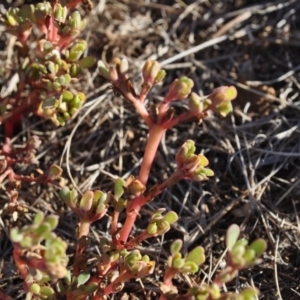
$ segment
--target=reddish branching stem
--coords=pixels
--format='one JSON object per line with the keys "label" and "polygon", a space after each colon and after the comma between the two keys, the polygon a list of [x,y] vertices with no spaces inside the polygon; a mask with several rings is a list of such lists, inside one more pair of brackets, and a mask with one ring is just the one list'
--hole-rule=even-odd
{"label": "reddish branching stem", "polygon": [[24,289],[26,293],[28,291],[28,287],[26,281],[26,279],[29,274],[29,270],[27,264],[23,260],[21,257],[22,250],[16,245],[14,246],[13,255],[14,261],[19,273],[24,281]]}
{"label": "reddish branching stem", "polygon": [[[78,235],[77,240],[80,240],[82,237],[87,236],[88,236],[90,228],[91,223],[89,222],[91,221],[81,220],[79,223],[78,231]],[[81,256],[84,250],[84,247],[80,247],[80,245],[77,245],[76,252],[76,257]]]}
{"label": "reddish branching stem", "polygon": [[124,247],[129,248],[133,245],[130,242],[127,246],[126,242],[134,225],[136,219],[142,206],[151,201],[155,197],[162,193],[165,189],[175,184],[180,180],[184,178],[184,174],[179,170],[178,170],[170,177],[162,183],[153,187],[148,193],[139,196],[132,200],[127,209],[127,216],[124,224],[122,229],[119,241],[120,241],[119,248],[123,248]]}
{"label": "reddish branching stem", "polygon": [[118,221],[120,213],[119,211],[115,210],[113,213],[111,224],[111,227],[110,232],[112,236],[117,232],[117,229]]}
{"label": "reddish branching stem", "polygon": [[35,111],[40,100],[40,99],[36,90],[29,95],[29,97],[16,97],[17,101],[14,103],[12,111],[6,113],[0,116],[0,124],[4,122],[5,128],[5,132],[6,136],[10,138],[13,136],[14,128],[20,123],[21,119],[25,112],[32,110],[34,110]]}
{"label": "reddish branching stem", "polygon": [[138,178],[142,184],[146,186],[150,172],[151,168],[153,162],[158,148],[162,138],[165,132],[165,129],[160,125],[154,124],[150,130],[144,154]]}

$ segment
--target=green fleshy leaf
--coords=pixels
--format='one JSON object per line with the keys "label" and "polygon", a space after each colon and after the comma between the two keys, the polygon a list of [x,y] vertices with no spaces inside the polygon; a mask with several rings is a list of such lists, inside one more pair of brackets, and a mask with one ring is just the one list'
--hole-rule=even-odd
{"label": "green fleshy leaf", "polygon": [[208,159],[203,155],[201,154],[199,154],[198,157],[199,164],[204,167],[208,165],[209,163]]}
{"label": "green fleshy leaf", "polygon": [[186,261],[191,261],[198,265],[200,265],[204,263],[205,259],[204,251],[203,247],[198,246],[188,253],[187,258],[186,256]]}
{"label": "green fleshy leaf", "polygon": [[106,209],[106,205],[102,204],[98,204],[98,206],[96,208],[96,214],[102,214],[102,212]]}
{"label": "green fleshy leaf", "polygon": [[85,57],[79,60],[78,63],[81,68],[89,68],[93,66],[96,62],[96,59],[95,58],[91,56],[86,56],[88,57]]}
{"label": "green fleshy leaf", "polygon": [[33,242],[31,238],[32,237],[25,236],[20,242],[21,247],[28,249],[32,247],[33,246]]}
{"label": "green fleshy leaf", "polygon": [[214,176],[214,171],[208,168],[203,168],[202,171],[207,177],[211,177]]}
{"label": "green fleshy leaf", "polygon": [[10,236],[11,240],[15,243],[18,243],[22,241],[23,239],[23,234],[19,233],[19,229],[17,228],[12,228],[10,232]]}
{"label": "green fleshy leaf", "polygon": [[172,86],[174,90],[173,93],[176,91],[176,98],[180,99],[184,99],[190,94],[194,84],[193,80],[187,77],[182,77],[182,78],[175,80],[171,86],[172,89]]}
{"label": "green fleshy leaf", "polygon": [[149,263],[150,261],[150,257],[148,255],[144,255],[141,260],[144,262]]}
{"label": "green fleshy leaf", "polygon": [[89,211],[91,208],[93,204],[94,197],[94,193],[92,191],[88,191],[84,193],[80,201],[79,207],[84,211]]}
{"label": "green fleshy leaf", "polygon": [[173,261],[173,257],[171,256],[169,256],[167,260],[167,266],[171,268],[172,266]]}
{"label": "green fleshy leaf", "polygon": [[107,193],[102,192],[104,191],[99,190],[95,190],[94,193],[94,202],[98,202],[100,204],[105,204],[107,199]]}
{"label": "green fleshy leaf", "polygon": [[55,98],[55,97],[52,96],[48,98],[43,101],[42,108],[43,109],[53,108],[56,107],[57,101]]}
{"label": "green fleshy leaf", "polygon": [[136,264],[142,257],[140,253],[140,251],[136,250],[134,250],[130,252],[125,256],[125,260],[124,260],[127,265],[131,267],[135,267],[138,265]]}
{"label": "green fleshy leaf", "polygon": [[47,68],[50,73],[54,74],[55,72],[55,64],[54,63],[50,61],[47,65]]}
{"label": "green fleshy leaf", "polygon": [[86,294],[90,294],[96,291],[98,287],[99,286],[95,283],[91,283],[84,287],[84,291]]}
{"label": "green fleshy leaf", "polygon": [[189,157],[195,153],[196,149],[195,142],[192,140],[187,140],[185,144],[187,148],[187,151],[185,156],[188,157]]}
{"label": "green fleshy leaf", "polygon": [[78,11],[74,11],[69,18],[69,22],[72,28],[77,29],[79,29],[81,25],[82,19],[82,18],[79,12]]}
{"label": "green fleshy leaf", "polygon": [[77,64],[73,63],[72,65],[71,63],[70,69],[70,73],[71,77],[75,78],[81,74],[82,70]]}
{"label": "green fleshy leaf", "polygon": [[189,108],[192,113],[197,114],[203,111],[203,102],[201,100],[200,96],[199,96],[195,93],[191,93],[191,95],[188,104]]}
{"label": "green fleshy leaf", "polygon": [[109,69],[105,66],[104,62],[100,60],[99,62],[98,60],[98,69],[101,75],[102,76],[106,79],[108,79],[109,81],[110,77],[110,73]]}
{"label": "green fleshy leaf", "polygon": [[163,208],[159,209],[152,214],[151,218],[151,222],[156,222],[164,219],[164,216],[163,218],[162,214],[165,210],[166,209]]}
{"label": "green fleshy leaf", "polygon": [[181,249],[183,244],[182,240],[176,239],[178,240],[176,240],[171,244],[170,249],[171,255],[174,256],[174,255],[179,253]]}
{"label": "green fleshy leaf", "polygon": [[40,291],[40,295],[44,296],[49,297],[53,295],[54,295],[54,291],[51,287],[47,286],[42,286],[44,287],[41,287]]}
{"label": "green fleshy leaf", "polygon": [[37,212],[34,218],[33,223],[35,225],[39,225],[43,222],[44,218],[44,216],[45,216],[43,212],[39,211],[40,212]]}
{"label": "green fleshy leaf", "polygon": [[63,91],[62,96],[63,101],[69,102],[70,101],[73,99],[73,94],[69,91],[65,90],[67,91]]}
{"label": "green fleshy leaf", "polygon": [[243,238],[240,239],[236,242],[235,247],[241,246],[246,247],[248,244],[249,243],[247,239]]}
{"label": "green fleshy leaf", "polygon": [[11,14],[7,14],[6,17],[9,25],[12,26],[16,26],[18,23],[16,19],[16,17]]}
{"label": "green fleshy leaf", "polygon": [[61,86],[65,86],[66,84],[65,76],[63,75],[60,76],[55,79],[56,83],[57,81]]}
{"label": "green fleshy leaf", "polygon": [[124,192],[125,182],[122,178],[118,178],[115,183],[114,188],[114,196],[118,199],[122,196]]}
{"label": "green fleshy leaf", "polygon": [[78,286],[80,286],[84,284],[89,280],[90,276],[90,274],[88,273],[84,273],[80,274],[77,278]]}
{"label": "green fleshy leaf", "polygon": [[58,165],[53,164],[50,168],[48,175],[48,177],[52,180],[57,179],[61,177],[63,171],[62,170]]}
{"label": "green fleshy leaf", "polygon": [[165,233],[170,230],[170,224],[167,222],[163,220],[158,222],[157,221],[158,229],[158,233],[161,235]]}
{"label": "green fleshy leaf", "polygon": [[60,198],[64,201],[67,201],[69,198],[70,193],[70,189],[66,186],[65,186],[60,190],[59,194]]}
{"label": "green fleshy leaf", "polygon": [[36,229],[34,233],[35,233],[35,235],[39,237],[44,236],[51,231],[51,229],[50,224],[46,223],[41,224],[37,229]]}
{"label": "green fleshy leaf", "polygon": [[194,273],[198,272],[199,268],[194,262],[190,261],[186,261],[184,265],[181,269],[180,271],[183,273]]}
{"label": "green fleshy leaf", "polygon": [[77,61],[84,52],[87,46],[87,42],[83,40],[76,42],[71,48],[69,51],[67,59],[73,62],[76,61]]}
{"label": "green fleshy leaf", "polygon": [[72,102],[72,106],[75,108],[79,108],[81,107],[83,102],[85,99],[83,94],[82,93],[78,93],[78,94],[74,96]]}
{"label": "green fleshy leaf", "polygon": [[54,48],[53,44],[49,41],[46,41],[44,44],[44,50],[49,51],[50,51]]}
{"label": "green fleshy leaf", "polygon": [[236,246],[235,245],[231,252],[233,257],[239,258],[243,256],[246,250],[244,246],[240,245]]}
{"label": "green fleshy leaf", "polygon": [[254,241],[248,246],[255,251],[257,257],[261,255],[265,252],[267,248],[267,244],[265,240],[261,239],[258,239]]}
{"label": "green fleshy leaf", "polygon": [[210,286],[210,293],[214,300],[215,299],[219,299],[221,295],[220,287],[215,283],[212,283]]}
{"label": "green fleshy leaf", "polygon": [[232,250],[238,239],[240,233],[240,229],[238,225],[234,224],[228,228],[226,235],[226,246],[230,252]]}
{"label": "green fleshy leaf", "polygon": [[40,293],[41,288],[39,284],[35,283],[34,283],[30,285],[29,290],[30,292],[36,295],[39,295]]}
{"label": "green fleshy leaf", "polygon": [[232,112],[233,109],[232,104],[230,101],[225,101],[223,102],[217,106],[217,110],[221,115],[221,116],[225,117],[226,116],[231,112]]}
{"label": "green fleshy leaf", "polygon": [[228,272],[226,272],[222,274],[219,276],[219,280],[223,283],[226,283],[230,281],[234,278],[236,272],[233,274],[230,273],[230,271]]}
{"label": "green fleshy leaf", "polygon": [[69,188],[65,186],[65,187],[62,188],[59,194],[61,198],[70,208],[74,209],[77,205],[78,199],[77,200],[78,195],[77,191],[75,189],[73,190],[69,190]]}
{"label": "green fleshy leaf", "polygon": [[185,264],[185,260],[182,258],[175,258],[177,259],[173,259],[172,263],[172,267],[176,269],[181,269]]}
{"label": "green fleshy leaf", "polygon": [[154,80],[154,84],[156,84],[160,82],[165,78],[166,74],[167,74],[165,70],[160,70]]}
{"label": "green fleshy leaf", "polygon": [[175,223],[178,219],[178,215],[173,211],[171,211],[167,213],[164,217],[164,221],[169,222],[167,223],[172,224]]}
{"label": "green fleshy leaf", "polygon": [[247,263],[251,263],[255,258],[255,251],[252,249],[247,249],[244,254],[244,256],[243,256]]}
{"label": "green fleshy leaf", "polygon": [[64,80],[65,86],[68,86],[72,79],[70,75],[69,74],[65,74],[64,76]]}
{"label": "green fleshy leaf", "polygon": [[58,4],[55,9],[54,14],[56,20],[62,23],[64,23],[67,15],[68,10],[66,6],[62,6],[62,5],[58,3]]}
{"label": "green fleshy leaf", "polygon": [[58,216],[54,215],[50,215],[46,217],[44,221],[45,222],[49,224],[52,231],[53,230],[57,227],[59,221]]}
{"label": "green fleshy leaf", "polygon": [[62,87],[60,83],[56,81],[54,82],[53,82],[52,86],[55,91],[60,91]]}
{"label": "green fleshy leaf", "polygon": [[74,189],[69,192],[69,197],[70,201],[76,200],[78,196],[78,194],[76,190]]}
{"label": "green fleshy leaf", "polygon": [[226,101],[230,101],[234,100],[237,96],[237,91],[235,87],[233,86],[229,86],[224,92],[226,96]]}
{"label": "green fleshy leaf", "polygon": [[253,300],[257,299],[258,291],[256,289],[250,288],[246,288],[248,289],[244,289],[241,293],[242,298],[243,296],[243,300]]}
{"label": "green fleshy leaf", "polygon": [[157,224],[155,223],[151,223],[153,224],[149,224],[147,228],[147,233],[151,235],[153,235],[157,233],[158,227],[157,229]]}

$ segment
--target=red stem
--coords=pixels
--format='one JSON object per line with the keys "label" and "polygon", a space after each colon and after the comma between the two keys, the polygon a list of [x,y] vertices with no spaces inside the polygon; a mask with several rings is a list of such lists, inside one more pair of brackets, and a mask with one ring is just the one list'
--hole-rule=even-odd
{"label": "red stem", "polygon": [[113,83],[118,90],[123,96],[126,99],[132,103],[138,113],[148,126],[150,128],[153,126],[153,122],[149,115],[149,114],[143,103],[137,98],[131,92],[127,90],[126,83],[125,84],[123,79],[120,83],[116,82]]}
{"label": "red stem", "polygon": [[122,283],[128,281],[133,277],[125,270],[119,276],[104,289],[104,295],[108,295],[112,293],[114,293],[114,285],[118,283]]}
{"label": "red stem", "polygon": [[159,108],[158,123],[161,124],[162,122],[162,120],[169,106],[169,103],[165,101],[167,99],[163,99],[165,100],[160,104]]}
{"label": "red stem", "polygon": [[78,232],[77,242],[75,258],[75,266],[73,270],[73,276],[77,276],[80,274],[81,268],[80,264],[76,264],[76,258],[78,258],[84,253],[82,252],[86,249],[81,245],[80,245],[78,241],[84,236],[88,236],[90,228],[90,221],[80,220]]}
{"label": "red stem", "polygon": [[[132,103],[137,111],[141,117],[149,127],[150,128],[153,124],[153,123],[146,108],[145,107],[139,100],[137,100],[133,102]],[[127,97],[126,97],[127,99],[129,98]]]}
{"label": "red stem", "polygon": [[69,36],[63,37],[65,36],[60,36],[59,40],[57,44],[57,46],[60,50],[61,51],[68,46],[69,46],[69,45],[72,41],[73,39]]}
{"label": "red stem", "polygon": [[58,42],[58,37],[59,39],[57,32],[58,34],[58,29],[54,24],[54,17],[52,16],[50,16],[50,18],[48,32],[49,35],[48,36],[49,41],[53,44],[57,44],[55,43]]}
{"label": "red stem", "polygon": [[[79,224],[78,234],[78,238],[76,239],[80,240],[83,236],[88,236],[90,228],[90,223],[89,221],[81,220]],[[77,257],[83,254],[84,249],[77,244],[76,254],[76,258]]]}
{"label": "red stem", "polygon": [[[164,275],[164,285],[170,288],[174,287],[173,282],[172,284],[172,279],[173,279],[177,272],[177,270],[173,268],[167,267],[167,268]],[[163,295],[161,295],[159,299],[160,300],[166,300],[167,298]]]}
{"label": "red stem", "polygon": [[[150,130],[148,139],[141,167],[138,178],[141,182],[143,184],[146,186],[148,179],[151,167],[157,151],[159,145],[163,135],[165,133],[165,129],[161,125],[154,124]],[[120,240],[122,243],[126,243],[135,221],[138,214],[140,210],[141,206],[145,204],[145,199],[143,195],[141,195],[132,200],[127,209],[127,216],[120,236]],[[121,247],[124,245],[120,245]]]}
{"label": "red stem", "polygon": [[113,213],[111,224],[111,227],[110,232],[113,237],[114,234],[117,230],[117,226],[118,220],[120,213],[120,212],[115,210]]}
{"label": "red stem", "polygon": [[26,110],[30,110],[32,106],[36,105],[39,99],[37,92],[33,92],[31,96],[26,100],[26,99],[22,98],[22,104],[19,106],[14,108],[14,110],[5,114],[1,116],[0,117],[0,123],[5,122],[9,122],[11,118],[13,121],[14,116],[20,114],[22,115]]}
{"label": "red stem", "polygon": [[[160,194],[166,189],[171,186],[175,184],[179,181],[184,178],[184,174],[179,170],[178,170],[162,183],[158,185],[153,187],[150,191],[141,198],[140,197],[139,203],[140,207],[141,207],[148,202],[152,200],[152,199]],[[126,249],[129,249],[133,247],[138,243],[139,243],[153,235],[150,235],[145,232],[144,232],[137,237],[126,244]],[[122,229],[126,226],[126,228],[130,226],[131,225],[125,225],[126,224],[127,218]],[[121,239],[119,239],[123,241],[125,240]]]}
{"label": "red stem", "polygon": [[177,272],[177,270],[176,269],[167,267],[167,268],[164,275],[164,284],[170,287],[174,286],[173,285],[172,280],[176,274]]}
{"label": "red stem", "polygon": [[[170,186],[175,184],[177,182],[183,178],[183,175],[180,170],[174,173],[171,177],[166,180],[161,184],[153,188],[153,190],[150,190],[148,194],[144,195],[141,195],[132,200],[132,204],[131,202],[127,210],[127,214],[126,219],[121,232],[120,239],[119,239],[122,244],[119,245],[120,248],[123,248],[129,236],[137,216],[138,216],[140,210],[143,205],[144,205],[152,199],[157,196],[164,190]],[[131,247],[129,243],[126,247]]]}
{"label": "red stem", "polygon": [[52,180],[49,180],[47,175],[42,175],[38,177],[32,177],[20,175],[14,174],[13,177],[14,180],[16,180],[24,182],[29,182],[42,183],[47,183],[51,181]]}
{"label": "red stem", "polygon": [[134,225],[136,218],[141,207],[143,197],[142,195],[140,196],[131,201],[135,201],[135,210],[131,210],[127,212],[127,214],[126,219],[121,232],[119,242],[120,240],[119,248],[124,248],[124,246],[127,240]]}
{"label": "red stem", "polygon": [[145,204],[146,203],[150,201],[155,197],[159,195],[162,191],[173,185],[174,185],[179,181],[184,178],[184,175],[181,170],[177,170],[177,171],[170,176],[170,177],[160,184],[153,187],[148,193],[144,195],[145,200]]}
{"label": "red stem", "polygon": [[166,130],[174,127],[180,123],[181,123],[193,120],[193,119],[200,120],[205,118],[206,116],[206,111],[204,111],[198,115],[189,111],[184,113],[183,113],[177,117],[175,118],[174,118],[165,124],[164,123],[164,128],[165,126]]}
{"label": "red stem", "polygon": [[157,151],[159,145],[164,134],[166,130],[160,125],[154,124],[150,130],[144,154],[138,178],[142,184],[146,186],[148,179],[151,167]]}
{"label": "red stem", "polygon": [[178,169],[174,174],[158,186],[154,186],[147,194],[139,196],[132,200],[127,210],[127,216],[121,232],[120,239],[118,240],[122,243],[118,246],[122,249],[126,243],[126,249],[130,248],[132,244],[130,242],[127,246],[126,242],[134,225],[134,223],[141,207],[158,195],[164,190],[169,187],[173,185],[183,178],[184,178],[184,174]]}
{"label": "red stem", "polygon": [[[226,268],[213,279],[213,283],[217,285],[221,288],[223,285],[223,284],[228,282],[232,280],[236,277],[236,273],[238,272],[239,268],[238,268],[233,265],[229,267],[233,268],[231,269],[227,269],[226,271]],[[226,274],[227,275],[227,279],[224,283],[224,278]],[[231,279],[228,279],[229,278]]]}
{"label": "red stem", "polygon": [[137,237],[133,240],[132,240],[126,244],[126,248],[127,250],[131,249],[136,246],[143,241],[151,237],[159,236],[156,234],[157,235],[152,235],[148,234],[148,232],[146,230]]}
{"label": "red stem", "polygon": [[27,264],[20,258],[20,250],[15,245],[13,252],[13,257],[16,265],[20,274],[24,281],[25,281],[28,275],[29,275],[28,270]]}

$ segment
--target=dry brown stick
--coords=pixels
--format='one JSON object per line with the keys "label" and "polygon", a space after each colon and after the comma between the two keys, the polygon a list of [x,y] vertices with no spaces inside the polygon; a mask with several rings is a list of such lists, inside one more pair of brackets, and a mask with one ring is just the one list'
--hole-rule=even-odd
{"label": "dry brown stick", "polygon": [[211,37],[216,38],[225,34],[232,28],[237,25],[250,18],[252,15],[251,11],[247,11],[239,15],[227,23],[216,32],[216,33]]}

